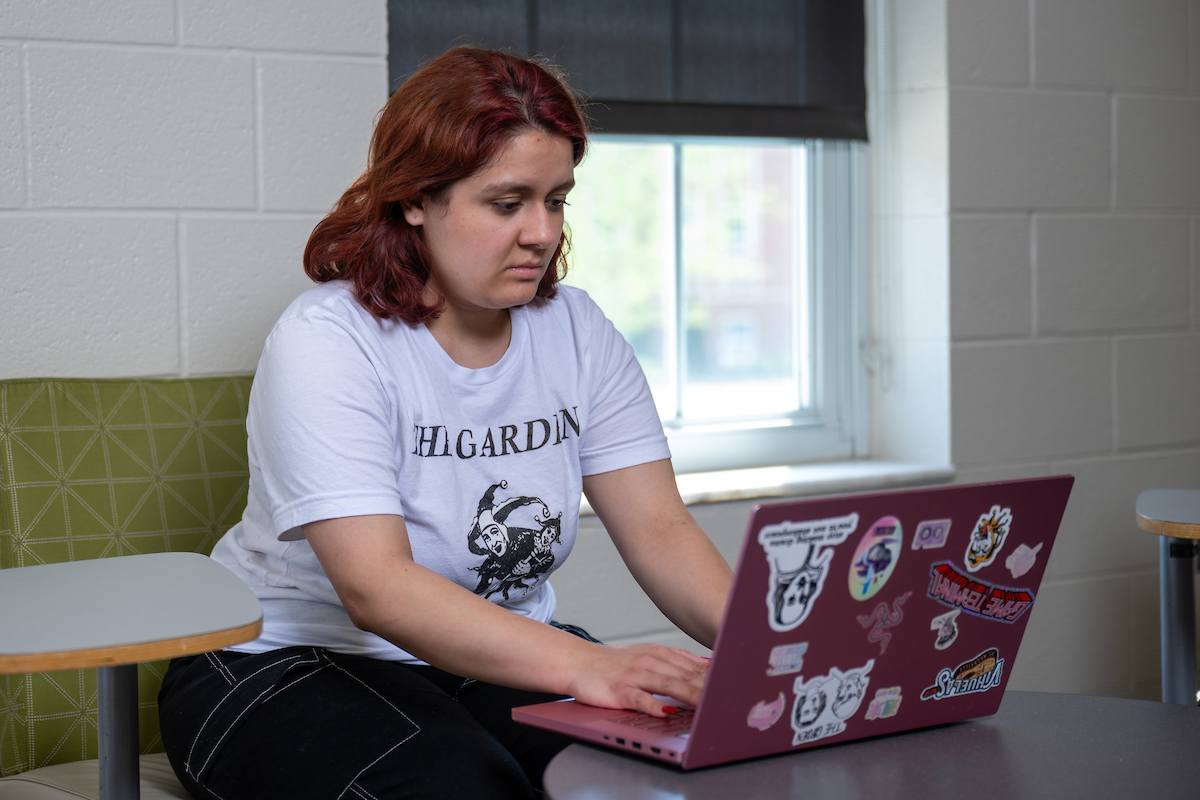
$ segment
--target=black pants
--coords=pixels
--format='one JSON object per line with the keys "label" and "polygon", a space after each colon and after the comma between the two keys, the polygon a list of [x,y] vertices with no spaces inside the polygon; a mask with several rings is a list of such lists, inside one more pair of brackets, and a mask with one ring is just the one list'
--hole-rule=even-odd
{"label": "black pants", "polygon": [[216,652],[171,661],[159,697],[161,734],[166,751],[181,782],[198,799],[241,800],[361,798],[367,800],[410,798],[528,798],[541,796],[541,776],[548,761],[572,740],[565,736],[513,723],[510,712],[514,706],[550,700],[558,696],[511,689],[461,678],[431,667],[410,666],[307,647],[292,647],[259,654]]}

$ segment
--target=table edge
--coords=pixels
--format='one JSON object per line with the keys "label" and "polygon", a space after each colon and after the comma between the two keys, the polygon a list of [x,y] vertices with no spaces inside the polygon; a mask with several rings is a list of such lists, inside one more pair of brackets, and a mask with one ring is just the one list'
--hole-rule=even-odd
{"label": "table edge", "polygon": [[1137,521],[1138,527],[1147,532],[1158,535],[1176,538],[1200,539],[1200,524],[1194,524],[1159,520],[1146,517],[1137,511]]}
{"label": "table edge", "polygon": [[0,654],[0,674],[55,671],[132,664],[197,654],[219,649],[256,638],[262,630],[261,615],[256,621],[236,627],[186,636],[113,646],[41,653]]}

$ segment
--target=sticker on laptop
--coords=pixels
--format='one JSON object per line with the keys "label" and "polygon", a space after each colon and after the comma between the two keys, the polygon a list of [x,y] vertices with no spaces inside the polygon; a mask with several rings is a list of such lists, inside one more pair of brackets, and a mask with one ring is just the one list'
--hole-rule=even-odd
{"label": "sticker on laptop", "polygon": [[932,599],[947,606],[960,609],[977,616],[1006,623],[1016,622],[1033,604],[1036,596],[1027,589],[1011,588],[990,584],[962,574],[949,562],[941,562],[931,567],[931,578],[927,594]]}
{"label": "sticker on laptop", "polygon": [[953,671],[946,667],[939,672],[933,685],[925,689],[921,696],[922,700],[941,700],[966,694],[985,692],[1000,685],[1003,675],[1004,659],[999,657],[997,648],[991,648],[981,653],[971,660],[961,663]]}
{"label": "sticker on laptop", "polygon": [[786,707],[785,693],[780,692],[777,698],[771,702],[759,701],[749,712],[747,718],[747,726],[761,731],[765,731],[774,725],[782,716]]}
{"label": "sticker on laptop", "polygon": [[989,512],[982,514],[971,534],[964,557],[967,570],[973,573],[991,564],[999,553],[1008,535],[1012,521],[1011,510],[994,504]]}
{"label": "sticker on laptop", "polygon": [[808,647],[808,642],[774,646],[769,655],[769,663],[766,672],[767,676],[775,676],[800,672],[803,668],[805,654]]}
{"label": "sticker on laptop", "polygon": [[872,643],[879,642],[881,655],[885,653],[892,634],[885,632],[887,628],[897,626],[903,619],[902,605],[912,594],[912,590],[893,600],[890,611],[886,603],[879,603],[870,615],[857,615],[857,620],[864,629],[871,628],[868,639]]}
{"label": "sticker on laptop", "polygon": [[883,719],[895,716],[898,711],[902,700],[901,686],[879,688],[869,704],[865,716],[865,720]]}
{"label": "sticker on laptop", "polygon": [[829,674],[806,681],[799,675],[792,684],[795,696],[791,718],[791,725],[794,731],[793,746],[812,742],[841,733],[846,729],[846,721],[857,711],[866,692],[869,681],[868,674],[874,666],[874,659],[870,659],[865,665],[844,672],[835,667],[831,668]]}
{"label": "sticker on laptop", "polygon": [[959,608],[934,617],[931,621],[930,630],[937,632],[935,646],[936,650],[944,650],[954,643],[958,634],[958,627],[956,623],[957,616],[962,612]]}
{"label": "sticker on laptop", "polygon": [[857,528],[859,514],[853,513],[845,516],[800,522],[787,521],[762,527],[758,534],[758,540],[765,552],[770,571],[770,578],[766,599],[769,627],[778,632],[787,632],[804,623],[823,587],[833,553],[832,547],[843,543]]}
{"label": "sticker on laptop", "polygon": [[1024,544],[1019,545],[1005,560],[1005,566],[1011,571],[1013,578],[1018,578],[1029,572],[1035,564],[1037,555],[1044,543],[1039,542],[1035,547],[1031,548]]}
{"label": "sticker on laptop", "polygon": [[903,535],[900,520],[893,516],[886,516],[879,519],[865,531],[855,552],[849,571],[848,580],[851,596],[860,601],[869,599],[882,589],[896,567],[903,545]]}
{"label": "sticker on laptop", "polygon": [[911,550],[941,548],[945,545],[952,521],[951,519],[921,521],[918,525],[911,546]]}

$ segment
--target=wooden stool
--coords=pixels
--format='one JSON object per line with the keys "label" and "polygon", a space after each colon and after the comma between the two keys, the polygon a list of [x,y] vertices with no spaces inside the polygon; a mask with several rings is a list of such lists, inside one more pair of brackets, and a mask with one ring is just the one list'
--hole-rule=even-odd
{"label": "wooden stool", "polygon": [[1136,504],[1136,515],[1139,528],[1162,537],[1159,544],[1160,558],[1160,617],[1162,668],[1162,702],[1190,705],[1197,705],[1196,640],[1193,577],[1193,560],[1197,552],[1196,540],[1200,540],[1200,490],[1148,490],[1139,495]]}

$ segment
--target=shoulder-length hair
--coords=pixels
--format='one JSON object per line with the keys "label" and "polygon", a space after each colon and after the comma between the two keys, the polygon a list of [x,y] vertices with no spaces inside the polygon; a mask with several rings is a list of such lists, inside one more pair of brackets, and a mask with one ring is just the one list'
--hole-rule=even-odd
{"label": "shoulder-length hair", "polygon": [[[371,141],[367,168],[311,233],[304,255],[305,273],[318,283],[342,278],[351,282],[362,305],[377,318],[397,317],[412,324],[439,315],[444,302],[425,303],[422,292],[430,274],[429,254],[419,230],[409,225],[403,215],[404,204],[421,202],[422,197],[439,200],[451,185],[485,167],[518,135],[530,128],[569,139],[576,166],[585,155],[587,126],[574,95],[553,68],[510,53],[457,46],[423,66],[392,95],[380,114]],[[538,288],[537,297],[552,298],[565,271],[569,242],[565,231]]]}

